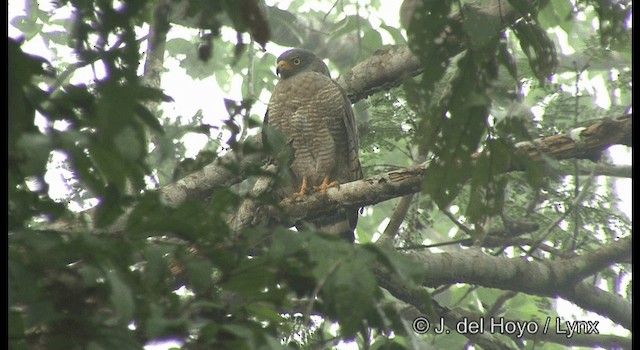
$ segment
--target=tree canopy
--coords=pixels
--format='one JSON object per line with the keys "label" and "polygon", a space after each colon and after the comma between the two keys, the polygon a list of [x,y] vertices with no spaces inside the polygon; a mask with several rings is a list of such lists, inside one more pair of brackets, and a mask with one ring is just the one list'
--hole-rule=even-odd
{"label": "tree canopy", "polygon": [[[327,348],[400,349],[456,348],[513,349],[581,347],[631,348],[631,220],[624,212],[620,188],[630,189],[631,167],[619,160],[631,154],[631,1],[569,0],[553,1],[507,0],[451,1],[406,0],[393,6],[381,0],[316,1],[204,0],[60,0],[48,3],[29,0],[23,13],[10,12],[9,25],[21,34],[8,37],[8,315],[9,349],[140,349],[157,343],[188,349],[323,349]],[[277,161],[283,145],[276,140],[264,145],[260,133],[269,93],[276,84],[275,58],[290,47],[307,48],[326,60],[333,76],[354,103],[365,178],[299,199],[278,200],[269,190],[283,177]],[[362,206],[354,245],[309,228],[292,230],[293,225],[345,207]],[[185,100],[206,81],[215,86],[206,99]],[[193,151],[192,139],[208,140]]]}

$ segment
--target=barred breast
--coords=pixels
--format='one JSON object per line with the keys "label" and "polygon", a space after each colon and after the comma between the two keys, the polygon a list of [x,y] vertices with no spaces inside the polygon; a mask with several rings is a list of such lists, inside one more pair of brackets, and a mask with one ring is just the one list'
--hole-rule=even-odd
{"label": "barred breast", "polygon": [[340,89],[330,78],[315,72],[305,72],[279,82],[276,87],[269,105],[269,122],[271,126],[281,131],[291,143],[294,152],[294,159],[290,167],[296,179],[296,186],[300,185],[303,176],[307,176],[310,185],[317,185],[321,183],[323,178],[328,175],[333,181],[346,182],[353,180],[349,167],[349,143],[344,121],[348,106],[344,102],[344,98]]}

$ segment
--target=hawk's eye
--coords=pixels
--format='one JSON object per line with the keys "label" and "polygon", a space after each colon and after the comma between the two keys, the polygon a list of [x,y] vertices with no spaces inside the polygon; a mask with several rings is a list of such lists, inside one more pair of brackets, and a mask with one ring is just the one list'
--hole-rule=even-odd
{"label": "hawk's eye", "polygon": [[293,61],[293,62],[295,65],[299,65],[301,62],[302,61],[298,58],[294,58]]}

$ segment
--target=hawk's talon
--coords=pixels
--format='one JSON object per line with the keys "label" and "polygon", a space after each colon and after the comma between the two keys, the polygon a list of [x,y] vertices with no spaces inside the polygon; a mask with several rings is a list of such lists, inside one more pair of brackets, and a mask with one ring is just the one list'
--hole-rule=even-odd
{"label": "hawk's talon", "polygon": [[313,186],[313,191],[316,192],[326,192],[329,188],[338,187],[339,187],[339,182],[337,181],[329,182],[329,176],[326,176],[323,180],[323,182],[318,186]]}

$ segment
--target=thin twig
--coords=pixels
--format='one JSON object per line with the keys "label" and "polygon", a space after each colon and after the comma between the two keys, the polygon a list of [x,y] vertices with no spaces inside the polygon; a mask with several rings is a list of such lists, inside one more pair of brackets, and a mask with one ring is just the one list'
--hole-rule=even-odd
{"label": "thin twig", "polygon": [[442,213],[446,216],[461,230],[467,234],[471,236],[473,236],[472,232],[473,231],[458,221],[449,210],[442,210]]}
{"label": "thin twig", "polygon": [[396,208],[391,216],[388,224],[384,231],[382,236],[380,239],[380,243],[391,243],[398,233],[400,227],[405,219],[410,207],[414,194],[410,194],[402,197],[401,198],[396,207]]}
{"label": "thin twig", "polygon": [[313,311],[313,306],[318,295],[320,291],[325,284],[329,277],[332,275],[342,262],[342,260],[338,260],[332,265],[324,276],[319,280],[312,293],[309,299],[309,303],[307,305],[304,316],[307,322],[310,322],[310,317],[312,309]]}
{"label": "thin twig", "polygon": [[324,16],[322,20],[323,24],[326,20],[326,19],[328,16],[333,10],[337,5],[340,0],[336,0],[332,6]]}
{"label": "thin twig", "polygon": [[532,255],[535,250],[539,247],[541,243],[547,239],[551,234],[554,228],[562,222],[579,204],[585,196],[589,188],[593,181],[592,181],[595,176],[595,166],[594,169],[584,185],[583,185],[581,190],[578,196],[574,200],[566,211],[557,219],[546,228],[545,232],[539,240],[528,250],[527,254]]}
{"label": "thin twig", "polygon": [[411,250],[426,249],[439,247],[443,246],[447,246],[451,245],[460,244],[471,242],[471,239],[467,238],[464,239],[444,242],[443,242],[426,245],[413,245],[402,247],[398,247],[395,249],[400,250]]}

